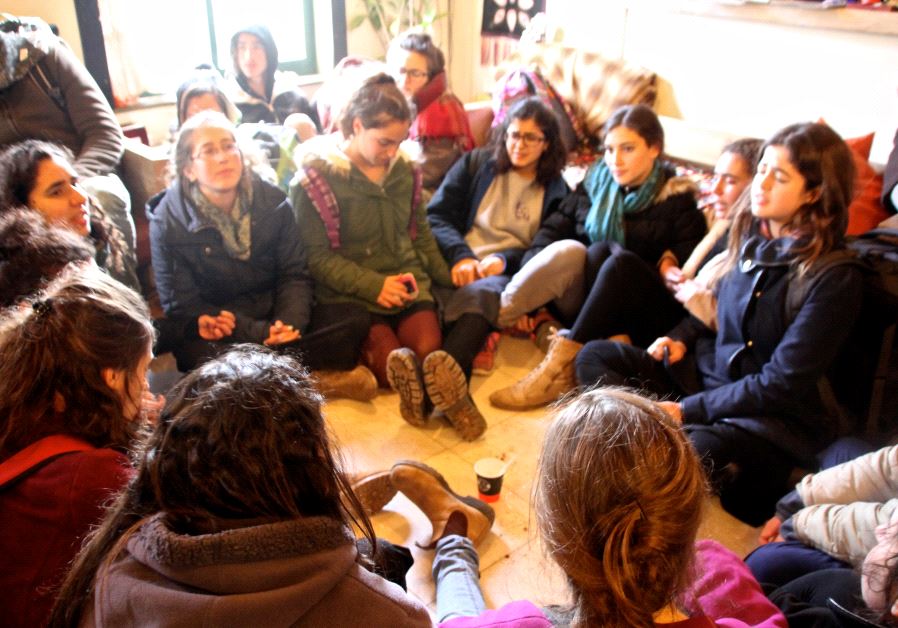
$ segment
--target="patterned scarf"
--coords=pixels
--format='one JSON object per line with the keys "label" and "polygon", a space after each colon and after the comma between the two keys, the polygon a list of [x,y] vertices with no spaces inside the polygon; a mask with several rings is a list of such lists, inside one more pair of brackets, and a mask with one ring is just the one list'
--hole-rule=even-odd
{"label": "patterned scarf", "polygon": [[212,204],[202,193],[196,184],[190,185],[189,196],[200,214],[220,233],[224,247],[231,257],[244,261],[249,259],[251,252],[251,218],[249,210],[252,204],[252,183],[250,178],[244,175],[238,188],[238,194],[233,207],[230,211],[224,211]]}
{"label": "patterned scarf", "polygon": [[657,159],[648,177],[638,188],[628,193],[624,192],[615,180],[604,161],[597,162],[586,175],[583,185],[592,203],[585,222],[585,230],[591,242],[612,241],[625,244],[624,215],[638,212],[649,206],[656,195],[662,176],[662,167]]}

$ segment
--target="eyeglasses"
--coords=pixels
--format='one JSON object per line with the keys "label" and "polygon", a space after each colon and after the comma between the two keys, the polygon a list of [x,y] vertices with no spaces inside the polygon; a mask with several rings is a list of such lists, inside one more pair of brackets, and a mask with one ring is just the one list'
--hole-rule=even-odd
{"label": "eyeglasses", "polygon": [[546,141],[546,137],[533,133],[520,133],[516,131],[506,132],[506,141],[517,143],[521,143],[526,146],[529,145],[538,144]]}
{"label": "eyeglasses", "polygon": [[192,157],[193,160],[197,160],[212,161],[222,156],[229,157],[239,153],[239,146],[234,142],[223,142],[220,146],[206,145]]}
{"label": "eyeglasses", "polygon": [[425,78],[429,75],[427,72],[415,69],[408,69],[404,67],[398,68],[398,73],[406,75],[414,79],[418,79]]}

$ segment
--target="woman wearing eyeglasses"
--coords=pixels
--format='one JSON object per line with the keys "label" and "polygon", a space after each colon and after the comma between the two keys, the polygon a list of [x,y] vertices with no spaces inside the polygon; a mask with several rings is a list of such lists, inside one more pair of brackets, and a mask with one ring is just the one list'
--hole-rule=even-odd
{"label": "woman wearing eyeglasses", "polygon": [[251,342],[300,355],[306,365],[318,375],[323,393],[369,400],[376,392],[376,382],[369,370],[356,366],[361,343],[368,331],[368,312],[351,304],[312,306],[312,281],[307,269],[306,256],[290,202],[280,189],[260,179],[247,165],[236,140],[232,123],[220,112],[204,111],[189,119],[181,128],[173,157],[174,183],[148,203],[153,266],[161,305],[176,332],[171,340],[179,369],[185,372],[223,351],[232,343]]}
{"label": "woman wearing eyeglasses", "polygon": [[[539,98],[528,98],[515,104],[499,129],[492,146],[477,149],[467,154],[452,167],[428,207],[428,215],[434,235],[451,269],[452,281],[457,290],[448,301],[442,317],[447,329],[442,351],[429,355],[424,364],[424,379],[430,399],[451,419],[466,413],[480,415],[468,393],[467,381],[470,377],[474,358],[493,329],[498,315],[499,295],[513,274],[520,268],[522,259],[539,229],[555,211],[569,190],[560,173],[565,161],[566,152],[555,115]],[[585,257],[580,255],[570,262],[582,269]]]}
{"label": "woman wearing eyeglasses", "polygon": [[463,105],[459,99],[448,90],[444,55],[427,33],[407,32],[392,40],[387,56],[387,63],[402,92],[414,103],[417,113],[409,131],[409,139],[419,144],[421,153],[418,159],[424,173],[424,188],[431,190],[436,189],[451,166],[462,154],[472,149],[475,143]]}
{"label": "woman wearing eyeglasses", "polygon": [[[502,292],[499,325],[510,325],[527,313],[552,301],[565,324],[572,324],[571,332],[555,335],[545,358],[528,376],[511,386],[494,392],[490,397],[492,405],[509,409],[525,409],[547,404],[575,387],[574,359],[585,341],[594,339],[587,324],[599,308],[609,306],[602,273],[609,258],[622,248],[631,251],[662,276],[669,267],[682,265],[706,232],[705,219],[696,206],[697,187],[691,180],[675,176],[674,170],[660,159],[664,146],[663,129],[655,113],[645,105],[619,107],[604,126],[604,159],[591,166],[579,187],[537,233],[526,263]],[[566,273],[577,273],[569,264],[562,266],[559,253],[571,255],[579,248],[586,260],[582,278],[565,278]],[[570,317],[569,304],[578,300],[584,305]],[[566,285],[565,291],[555,289]]]}

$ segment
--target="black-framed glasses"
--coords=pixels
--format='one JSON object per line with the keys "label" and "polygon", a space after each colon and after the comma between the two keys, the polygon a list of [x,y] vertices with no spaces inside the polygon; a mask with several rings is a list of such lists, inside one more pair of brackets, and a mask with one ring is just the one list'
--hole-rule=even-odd
{"label": "black-framed glasses", "polygon": [[542,143],[547,140],[544,136],[533,133],[522,133],[515,131],[506,132],[506,141],[521,143],[526,146]]}

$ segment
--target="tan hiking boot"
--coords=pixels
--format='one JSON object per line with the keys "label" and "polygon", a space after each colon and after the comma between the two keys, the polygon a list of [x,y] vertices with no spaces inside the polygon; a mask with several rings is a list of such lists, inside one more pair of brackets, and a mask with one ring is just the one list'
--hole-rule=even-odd
{"label": "tan hiking boot", "polygon": [[426,401],[425,390],[421,370],[414,352],[407,348],[399,348],[390,353],[387,360],[387,376],[390,386],[400,395],[400,411],[402,418],[412,425],[418,427],[426,425],[428,417],[426,409]]}
{"label": "tan hiking boot", "polygon": [[331,370],[314,371],[312,375],[317,381],[317,388],[327,399],[344,398],[360,401],[371,401],[376,396],[378,387],[376,377],[368,368],[362,365],[358,365],[354,369],[345,371]]}
{"label": "tan hiking boot", "polygon": [[489,531],[495,519],[495,513],[489,505],[473,497],[461,497],[452,490],[442,475],[432,468],[422,463],[413,461],[400,461],[393,465],[390,476],[395,487],[413,502],[431,521],[433,533],[429,542],[425,545],[417,544],[422,548],[431,549],[444,534],[451,515],[455,513],[462,513],[467,521],[466,535],[475,545],[481,541]]}
{"label": "tan hiking boot", "polygon": [[526,376],[513,385],[493,392],[489,399],[491,404],[500,408],[512,410],[524,410],[543,406],[554,401],[577,386],[574,364],[576,356],[583,345],[556,334],[550,344],[546,356],[538,366]]}
{"label": "tan hiking boot", "polygon": [[452,356],[443,350],[437,350],[426,356],[422,369],[426,391],[436,410],[443,412],[460,436],[467,441],[472,441],[479,437],[486,430],[486,421],[469,395],[468,386],[463,370]]}
{"label": "tan hiking boot", "polygon": [[348,474],[347,478],[353,491],[359,500],[366,515],[372,515],[381,511],[386,504],[391,501],[398,491],[391,481],[389,469],[376,472],[368,473]]}

